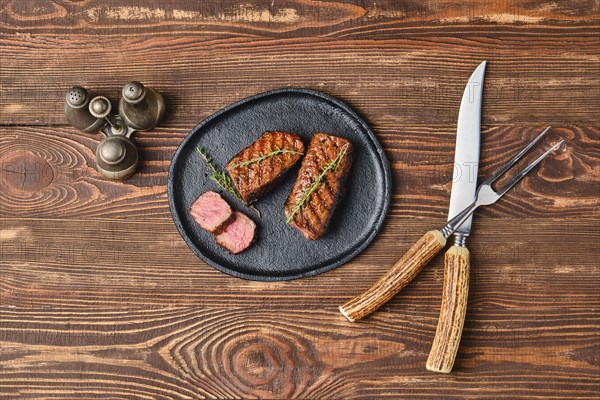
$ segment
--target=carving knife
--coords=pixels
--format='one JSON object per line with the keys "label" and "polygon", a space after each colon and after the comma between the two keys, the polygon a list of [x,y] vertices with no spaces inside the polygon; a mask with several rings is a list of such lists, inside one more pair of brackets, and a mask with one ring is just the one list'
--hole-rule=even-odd
{"label": "carving knife", "polygon": [[[428,370],[440,372],[450,372],[456,355],[464,322],[468,292],[469,268],[469,252],[465,245],[466,239],[470,232],[472,217],[469,217],[455,233],[455,245],[450,248],[445,256],[445,271],[443,300],[436,334],[427,365]],[[473,72],[464,90],[458,117],[454,171],[448,221],[453,218],[474,201],[476,193],[480,146],[480,133],[481,111],[484,77],[487,62],[483,61]],[[441,248],[423,258],[416,256],[425,250],[414,247],[380,280],[363,294],[340,306],[341,313],[352,322],[369,314],[386,302],[411,281]],[[433,241],[439,239],[433,232],[427,233]]]}
{"label": "carving knife", "polygon": [[[444,285],[441,308],[436,333],[426,366],[428,370],[435,372],[449,373],[452,369],[459,345],[465,318],[469,284],[470,254],[466,246],[466,239],[471,232],[472,215],[454,232],[454,243],[445,254],[445,262]],[[454,166],[448,221],[451,220],[474,201],[476,192],[480,147],[481,110],[486,61],[484,61],[473,72],[464,90],[458,117]]]}

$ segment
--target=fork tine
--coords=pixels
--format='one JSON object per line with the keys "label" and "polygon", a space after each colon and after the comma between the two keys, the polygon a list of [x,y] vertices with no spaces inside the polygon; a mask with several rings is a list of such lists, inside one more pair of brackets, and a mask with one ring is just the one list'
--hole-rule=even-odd
{"label": "fork tine", "polygon": [[549,125],[544,131],[539,134],[533,141],[522,150],[496,173],[489,177],[484,183],[490,185],[495,181],[513,166],[517,162],[522,158],[524,154],[525,154],[552,128]]}
{"label": "fork tine", "polygon": [[515,176],[511,181],[506,184],[500,189],[497,192],[500,197],[513,186],[518,182],[532,169],[539,163],[549,154],[561,146],[564,142],[564,140],[561,140],[549,149],[543,154],[534,161]]}

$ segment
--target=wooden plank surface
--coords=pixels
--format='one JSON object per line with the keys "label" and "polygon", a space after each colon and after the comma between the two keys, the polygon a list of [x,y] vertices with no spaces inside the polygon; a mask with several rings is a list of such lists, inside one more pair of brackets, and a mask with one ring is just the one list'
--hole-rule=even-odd
{"label": "wooden plank surface", "polygon": [[[60,399],[333,398],[596,398],[600,397],[600,13],[598,1],[358,1],[301,1],[137,2],[119,0],[100,2],[0,0],[0,398]],[[188,250],[169,217],[165,183],[171,156],[190,128],[223,106],[258,92],[281,87],[305,87],[325,91],[349,103],[372,125],[392,165],[394,195],[387,222],[374,243],[349,264],[311,279],[272,283],[242,281],[209,268]],[[366,287],[391,266],[423,232],[444,222],[451,184],[455,127],[460,96],[470,71],[484,58],[489,61],[485,87],[480,178],[495,170],[546,125],[554,125],[552,136],[567,139],[567,150],[547,160],[496,206],[478,211],[470,244],[472,267],[467,320],[454,372],[448,376],[428,373],[424,367],[438,319],[444,264],[440,255],[402,292],[370,318],[351,325],[338,313],[337,306]],[[123,84],[134,78],[164,93],[169,108],[159,128],[135,135],[143,157],[138,173],[123,183],[107,181],[95,170],[94,152],[101,136],[78,133],[63,120],[64,94],[76,83],[116,99]]]}

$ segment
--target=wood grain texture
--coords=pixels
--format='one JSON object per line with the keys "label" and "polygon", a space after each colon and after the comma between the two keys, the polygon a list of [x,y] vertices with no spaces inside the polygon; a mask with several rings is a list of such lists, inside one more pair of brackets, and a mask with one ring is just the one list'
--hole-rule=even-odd
{"label": "wood grain texture", "polygon": [[5,398],[32,397],[91,398],[104,396],[116,398],[141,399],[247,398],[252,397],[285,398],[289,397],[318,398],[430,397],[434,391],[450,397],[481,398],[481,385],[501,397],[530,397],[561,398],[578,396],[593,398],[597,385],[597,318],[573,320],[585,316],[574,311],[569,317],[553,309],[530,311],[499,310],[476,314],[466,324],[463,345],[453,376],[432,374],[422,369],[429,347],[422,344],[431,340],[438,313],[407,310],[391,318],[374,317],[367,328],[348,323],[337,311],[288,309],[278,315],[256,308],[225,308],[200,307],[121,311],[101,307],[87,312],[58,308],[35,311],[28,308],[2,308],[3,326],[0,332],[3,371],[0,382]]}
{"label": "wood grain texture", "polygon": [[[415,222],[401,217],[389,217],[377,240],[350,264],[314,278],[285,282],[264,283],[234,279],[204,264],[188,249],[171,221],[147,221],[132,219],[115,222],[109,219],[66,219],[10,218],[3,218],[1,249],[2,287],[0,300],[5,307],[26,304],[35,307],[57,306],[87,308],[100,304],[118,308],[141,308],[145,307],[210,305],[259,307],[273,310],[292,307],[299,302],[309,309],[336,309],[342,302],[366,289],[398,260],[430,224],[429,220]],[[591,243],[600,240],[600,233],[595,220],[554,220],[520,219],[520,225],[513,220],[476,217],[469,243],[472,266],[472,298],[469,304],[484,308],[500,305],[504,308],[517,308],[526,303],[526,309],[558,307],[565,310],[595,310],[600,302],[596,288],[589,283],[597,278],[597,259]],[[443,276],[443,256],[438,256],[397,296],[377,312],[392,316],[407,306],[423,310],[440,307]]]}
{"label": "wood grain texture", "polygon": [[452,370],[459,347],[466,313],[469,287],[470,255],[467,247],[459,247],[452,245],[444,255],[444,279],[440,312],[436,332],[426,365],[427,370],[434,372],[448,373]]}
{"label": "wood grain texture", "polygon": [[[68,127],[20,127],[0,127],[0,214],[7,216],[62,218],[118,218],[170,219],[165,191],[170,158],[188,131],[160,127],[148,132],[137,133],[133,136],[140,149],[140,165],[136,174],[122,183],[104,180],[96,169],[94,154],[102,136],[79,133]],[[600,218],[600,124],[592,127],[554,127],[544,147],[560,136],[567,141],[566,151],[558,156],[549,157],[495,205],[477,211],[478,215],[497,218],[530,217]],[[394,193],[389,214],[410,217],[442,219],[446,216],[452,182],[455,134],[455,125],[406,126],[395,124],[390,126],[372,123],[391,163]],[[538,134],[543,127],[510,126],[506,127],[483,127],[479,180],[497,170]],[[469,177],[469,170],[465,169],[460,176]]]}
{"label": "wood grain texture", "polygon": [[600,83],[600,56],[597,49],[597,30],[600,23],[600,8],[595,1],[569,1],[556,5],[532,1],[524,4],[514,1],[429,2],[409,1],[401,5],[391,2],[366,2],[362,6],[332,1],[315,3],[298,0],[278,4],[265,1],[212,3],[180,1],[167,5],[140,6],[119,1],[103,3],[4,0],[0,29],[0,44],[3,50],[3,84],[0,88],[1,123],[13,124],[64,124],[62,109],[55,104],[72,84],[80,84],[114,97],[125,82],[134,77],[164,93],[169,107],[163,126],[183,126],[190,128],[211,112],[251,94],[278,87],[304,87],[320,89],[349,101],[364,115],[385,117],[413,125],[435,122],[454,124],[457,116],[447,110],[454,109],[473,67],[488,57],[483,124],[595,124],[600,105],[600,93],[591,89]]}
{"label": "wood grain texture", "polygon": [[446,244],[446,239],[440,231],[433,230],[426,233],[414,243],[398,261],[382,276],[365,291],[353,298],[347,301],[339,307],[340,312],[351,322],[361,319],[377,310],[393,297],[415,278],[420,271],[432,260]]}
{"label": "wood grain texture", "polygon": [[[0,399],[18,399],[378,398],[597,399],[600,394],[600,119],[600,7],[597,1],[486,0],[382,1],[149,1],[0,0]],[[172,154],[190,129],[223,106],[259,92],[280,87],[305,87],[324,91],[349,103],[370,123],[392,165],[394,194],[388,220],[373,244],[351,263],[311,279],[271,283],[241,281],[218,272],[197,260],[180,238],[168,212],[165,183]],[[431,374],[424,369],[439,314],[444,274],[442,255],[435,258],[411,283],[373,315],[352,325],[337,312],[338,304],[362,291],[386,271],[422,233],[444,223],[448,206],[458,105],[468,76],[483,59],[489,60],[484,97],[480,178],[495,170],[547,125],[553,125],[553,139],[566,138],[567,150],[547,159],[497,204],[477,212],[469,245],[471,260],[469,303],[460,348],[451,375]],[[142,156],[139,172],[123,183],[106,181],[95,169],[94,153],[101,136],[81,134],[65,124],[63,100],[68,87],[77,83],[116,100],[124,82],[135,78],[164,94],[167,104],[166,118],[157,129],[133,135]]]}

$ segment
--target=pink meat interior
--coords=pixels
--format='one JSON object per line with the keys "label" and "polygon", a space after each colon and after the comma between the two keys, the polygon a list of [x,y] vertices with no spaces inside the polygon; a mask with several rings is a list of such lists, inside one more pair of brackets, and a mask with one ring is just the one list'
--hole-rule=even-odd
{"label": "pink meat interior", "polygon": [[217,243],[232,253],[237,254],[247,249],[252,243],[254,239],[256,227],[255,223],[251,219],[241,212],[235,210],[233,221],[224,228],[223,231],[215,236]]}
{"label": "pink meat interior", "polygon": [[211,191],[207,191],[199,197],[192,205],[190,209],[190,212],[195,221],[204,229],[212,233],[217,232],[222,226],[226,222],[232,217],[232,211],[229,205],[218,193]]}

